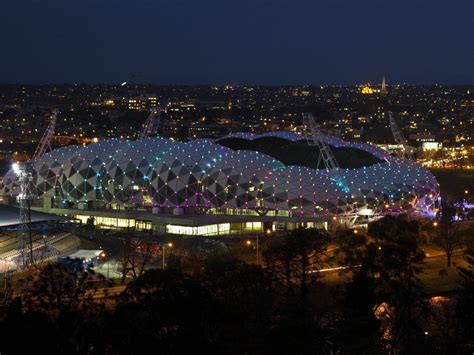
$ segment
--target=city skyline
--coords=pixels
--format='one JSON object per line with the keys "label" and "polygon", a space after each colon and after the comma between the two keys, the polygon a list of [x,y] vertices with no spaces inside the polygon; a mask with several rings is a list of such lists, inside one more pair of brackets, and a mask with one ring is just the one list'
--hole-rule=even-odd
{"label": "city skyline", "polygon": [[71,4],[54,0],[44,3],[21,0],[4,4],[0,24],[3,54],[0,60],[0,83],[103,83],[118,84],[131,79],[137,83],[163,84],[264,85],[342,85],[380,82],[384,73],[388,83],[429,84],[473,84],[474,78],[470,65],[474,61],[472,1],[463,0],[452,6],[441,1],[403,1],[392,4],[374,0],[355,4],[345,0],[313,2],[301,0],[295,2],[281,1],[250,1],[228,4],[209,0],[197,4],[190,1],[136,1],[132,6],[122,1],[87,1]]}
{"label": "city skyline", "polygon": [[[0,8],[0,279],[0,354],[32,353],[65,354],[321,354],[474,354],[474,31],[474,0],[363,0],[198,0],[2,0]],[[29,341],[18,343],[19,334]]]}

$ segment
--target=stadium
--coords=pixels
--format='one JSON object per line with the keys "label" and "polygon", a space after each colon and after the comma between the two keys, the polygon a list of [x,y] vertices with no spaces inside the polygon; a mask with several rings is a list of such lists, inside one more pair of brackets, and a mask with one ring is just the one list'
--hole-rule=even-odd
{"label": "stadium", "polygon": [[[35,263],[49,261],[55,261],[61,256],[76,251],[79,246],[79,239],[70,232],[69,218],[62,216],[35,211],[31,211],[27,234],[29,238],[27,251],[31,256]],[[22,264],[22,256],[19,247],[19,241],[22,233],[21,228],[22,220],[21,222],[19,207],[0,205],[0,274],[11,271],[16,270],[18,266]]]}
{"label": "stadium", "polygon": [[[36,197],[36,210],[72,217],[84,223],[92,223],[99,227],[123,228],[189,235],[215,235],[272,230],[289,230],[302,225],[327,228],[330,223],[363,223],[384,214],[408,211],[423,212],[429,210],[438,199],[439,189],[435,177],[426,169],[415,163],[394,157],[376,146],[362,143],[348,143],[332,136],[324,136],[323,140],[331,149],[339,164],[338,169],[328,169],[318,166],[319,147],[308,146],[305,136],[292,132],[272,132],[267,134],[235,133],[216,140],[202,139],[181,142],[161,137],[148,137],[134,141],[113,138],[82,146],[68,146],[51,151],[32,163],[32,195]],[[4,179],[3,193],[13,198],[18,192],[13,172],[9,172]]]}

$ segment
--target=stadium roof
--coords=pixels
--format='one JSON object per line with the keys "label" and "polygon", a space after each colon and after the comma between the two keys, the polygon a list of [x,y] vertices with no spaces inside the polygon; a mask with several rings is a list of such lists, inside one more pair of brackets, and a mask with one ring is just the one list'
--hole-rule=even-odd
{"label": "stadium roof", "polygon": [[[3,227],[14,226],[20,224],[20,209],[14,206],[0,205],[0,228]],[[31,210],[31,222],[34,223],[53,221],[63,221],[70,220],[70,218],[64,216],[60,216],[42,212],[35,211]]]}
{"label": "stadium roof", "polygon": [[[236,133],[219,140],[197,139],[186,142],[181,142],[157,136],[134,141],[111,138],[85,146],[68,146],[51,151],[32,163],[32,193],[38,197],[60,195],[73,209],[95,201],[106,204],[125,205],[134,209],[141,206],[152,206],[158,208],[160,213],[171,213],[171,209],[181,214],[182,209],[191,208],[214,210],[219,213],[231,210],[251,210],[258,214],[272,213],[281,215],[321,217],[355,212],[360,207],[384,210],[388,208],[404,209],[423,208],[432,204],[437,198],[439,191],[438,183],[431,173],[420,165],[393,157],[388,153],[370,144],[345,142],[335,137],[324,136],[323,140],[330,146],[340,165],[340,169],[317,169],[319,152],[316,147],[309,147],[304,136],[289,132],[272,132],[262,135]],[[16,179],[12,172],[5,176],[3,189],[6,196],[17,196]]]}

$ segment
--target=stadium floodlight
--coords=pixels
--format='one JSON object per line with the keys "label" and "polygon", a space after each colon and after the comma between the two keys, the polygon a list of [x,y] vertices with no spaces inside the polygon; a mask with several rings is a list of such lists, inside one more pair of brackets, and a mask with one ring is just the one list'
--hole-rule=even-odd
{"label": "stadium floodlight", "polygon": [[15,162],[12,166],[12,171],[13,169],[14,174],[18,176],[21,172],[21,169],[19,163]]}
{"label": "stadium floodlight", "polygon": [[31,231],[31,209],[29,200],[31,197],[29,194],[29,185],[32,181],[31,170],[31,164],[27,162],[21,163],[15,162],[12,166],[13,173],[15,174],[20,190],[18,197],[20,210],[20,219],[18,245],[21,267],[26,267],[34,265],[33,250],[33,245]]}

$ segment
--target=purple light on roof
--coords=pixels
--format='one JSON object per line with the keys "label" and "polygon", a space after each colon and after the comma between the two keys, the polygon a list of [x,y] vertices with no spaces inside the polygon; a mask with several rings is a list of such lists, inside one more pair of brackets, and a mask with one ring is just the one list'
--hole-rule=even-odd
{"label": "purple light on roof", "polygon": [[[81,147],[53,151],[44,156],[41,164],[50,166],[51,175],[39,174],[35,183],[42,186],[56,186],[56,181],[60,181],[62,192],[79,200],[94,200],[96,187],[100,181],[104,195],[103,200],[108,203],[127,203],[135,198],[131,185],[139,185],[139,190],[150,195],[154,205],[163,206],[197,205],[197,198],[202,198],[207,207],[256,208],[256,199],[260,199],[267,209],[292,211],[290,207],[297,196],[301,201],[300,214],[315,215],[314,207],[322,202],[329,202],[345,210],[351,210],[350,202],[346,203],[353,196],[354,201],[363,201],[365,196],[382,201],[397,193],[401,186],[419,201],[419,206],[425,206],[437,198],[439,189],[435,179],[426,169],[395,160],[377,147],[361,143],[347,143],[335,137],[326,137],[327,142],[335,146],[356,147],[367,151],[387,162],[359,169],[343,169],[343,177],[349,189],[347,193],[338,189],[331,179],[334,175],[334,171],[318,170],[297,166],[286,166],[275,159],[259,152],[245,151],[234,151],[208,140],[196,140],[185,143],[172,141],[158,136],[141,141],[105,140],[93,146],[101,148]],[[251,133],[236,133],[228,136],[244,137],[251,140],[267,135],[290,140],[300,140],[304,137],[292,132],[270,132],[261,136]],[[233,196],[220,191],[227,187],[234,187]],[[95,177],[80,176],[81,171],[95,173]],[[60,156],[62,167],[52,166]],[[145,167],[139,166],[142,159],[147,163]],[[336,213],[325,208],[324,213]],[[11,187],[11,180],[7,179],[7,185]],[[119,189],[119,178],[123,181]],[[91,183],[90,190],[86,186]]]}

